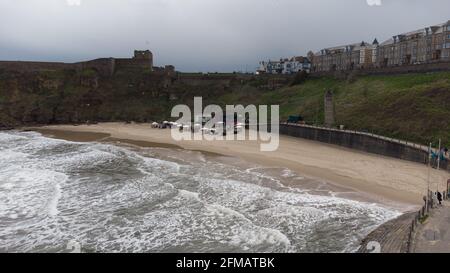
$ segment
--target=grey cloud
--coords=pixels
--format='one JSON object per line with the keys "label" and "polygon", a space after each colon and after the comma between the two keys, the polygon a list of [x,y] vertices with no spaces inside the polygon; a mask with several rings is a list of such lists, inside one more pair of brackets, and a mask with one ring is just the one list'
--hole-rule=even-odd
{"label": "grey cloud", "polygon": [[316,50],[325,47],[364,40],[371,41],[376,36],[380,41],[396,34],[449,20],[450,0],[383,0],[381,6],[369,6],[367,0],[80,0],[80,5],[74,0],[68,6],[68,0],[0,0],[0,59],[18,60],[23,59],[61,61],[75,61],[101,57],[125,57],[132,54],[132,50],[149,48],[154,52],[156,65],[173,64],[182,71],[218,71],[253,70],[260,59],[306,54],[308,50]]}

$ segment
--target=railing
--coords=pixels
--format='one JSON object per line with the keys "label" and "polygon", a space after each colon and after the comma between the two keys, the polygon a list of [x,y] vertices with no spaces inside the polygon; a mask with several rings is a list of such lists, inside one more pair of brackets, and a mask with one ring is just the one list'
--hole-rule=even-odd
{"label": "railing", "polygon": [[415,232],[421,220],[422,219],[427,215],[432,205],[428,200],[431,200],[432,203],[432,199],[428,199],[424,198],[425,200],[424,199],[425,204],[422,207],[418,212],[411,224],[409,230],[408,238],[407,243],[407,252],[412,254],[413,250],[413,244]]}
{"label": "railing", "polygon": [[[416,231],[423,218],[427,216],[430,211],[438,205],[434,203],[433,192],[429,191],[428,192],[428,196],[424,198],[424,203],[425,203],[422,207],[418,212],[411,224],[408,236],[407,247],[408,253],[414,252],[413,251],[413,244],[415,235],[415,231]],[[443,195],[443,200],[448,200],[448,192],[444,190]]]}

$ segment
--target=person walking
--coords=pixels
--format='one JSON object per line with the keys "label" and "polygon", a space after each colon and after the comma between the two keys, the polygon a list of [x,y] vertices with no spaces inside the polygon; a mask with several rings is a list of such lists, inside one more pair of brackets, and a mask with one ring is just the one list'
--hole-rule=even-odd
{"label": "person walking", "polygon": [[433,193],[432,191],[432,208],[436,208],[438,203],[437,194],[436,192]]}
{"label": "person walking", "polygon": [[437,198],[439,202],[439,205],[442,205],[442,196],[441,192],[437,192]]}
{"label": "person walking", "polygon": [[445,147],[443,153],[444,162],[445,161],[450,161],[450,155],[449,151],[447,147]]}

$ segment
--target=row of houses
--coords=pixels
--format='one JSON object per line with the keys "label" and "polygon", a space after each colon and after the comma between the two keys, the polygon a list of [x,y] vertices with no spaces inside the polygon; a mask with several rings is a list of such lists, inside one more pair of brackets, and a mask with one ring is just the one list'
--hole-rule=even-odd
{"label": "row of houses", "polygon": [[364,42],[322,49],[318,52],[314,53],[310,52],[308,56],[312,63],[311,72],[317,72],[374,68],[378,68],[407,65],[411,65],[441,62],[450,62],[450,20],[445,23],[428,27],[418,30],[393,36],[393,37],[381,43],[376,39],[371,43]]}
{"label": "row of houses", "polygon": [[310,74],[311,67],[311,63],[308,58],[301,56],[297,57],[293,57],[289,59],[281,59],[278,61],[272,61],[272,60],[260,62],[260,65],[255,74],[293,74],[297,73],[301,71],[305,71]]}

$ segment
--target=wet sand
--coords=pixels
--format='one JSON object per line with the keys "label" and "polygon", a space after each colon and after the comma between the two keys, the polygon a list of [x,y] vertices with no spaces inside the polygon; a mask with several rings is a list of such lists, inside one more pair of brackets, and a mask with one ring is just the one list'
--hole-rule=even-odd
{"label": "wet sand", "polygon": [[106,133],[86,132],[68,131],[49,129],[40,128],[36,130],[34,128],[30,131],[37,131],[46,136],[52,137],[69,141],[82,142],[100,141],[101,140],[110,137],[110,134]]}
{"label": "wet sand", "polygon": [[[280,145],[278,150],[274,152],[260,152],[260,141],[184,141],[178,142],[171,139],[170,130],[151,129],[149,124],[102,123],[94,125],[59,125],[25,129],[38,131],[47,136],[74,141],[102,141],[118,143],[124,143],[146,147],[158,147],[195,150],[205,152],[214,155],[222,155],[239,158],[246,161],[269,167],[283,167],[330,184],[338,188],[343,188],[369,195],[381,203],[387,204],[391,203],[416,206],[422,204],[422,198],[427,188],[428,169],[425,165],[362,152],[340,147],[302,139],[284,136],[280,136]],[[446,181],[450,176],[448,172],[431,169],[432,188],[435,189],[438,182],[441,191],[445,189]]]}

